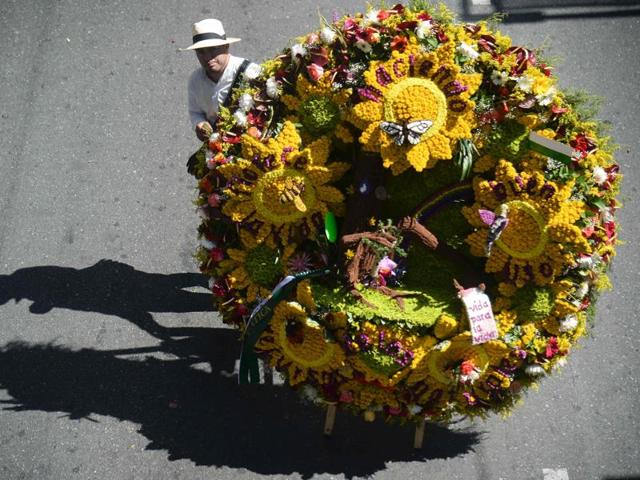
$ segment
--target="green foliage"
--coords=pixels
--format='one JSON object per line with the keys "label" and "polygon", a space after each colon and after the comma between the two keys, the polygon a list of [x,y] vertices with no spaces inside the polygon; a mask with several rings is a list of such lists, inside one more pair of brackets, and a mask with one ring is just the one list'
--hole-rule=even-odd
{"label": "green foliage", "polygon": [[264,244],[261,244],[247,252],[245,269],[253,282],[266,288],[271,288],[284,273],[284,269],[278,251],[271,248]]}
{"label": "green foliage", "polygon": [[301,121],[305,129],[310,133],[314,135],[320,135],[334,129],[340,119],[340,113],[339,108],[330,98],[323,96],[312,96],[301,105],[300,110]]}
{"label": "green foliage", "polygon": [[513,299],[514,307],[520,322],[527,321],[540,321],[548,317],[553,309],[555,300],[554,295],[551,289],[546,287],[537,287],[530,286],[519,289]]}
{"label": "green foliage", "polygon": [[360,359],[371,368],[384,374],[388,377],[392,377],[397,372],[402,369],[402,366],[398,364],[394,358],[381,352],[375,348],[373,349],[359,354]]}
{"label": "green foliage", "polygon": [[489,153],[498,158],[503,158],[513,162],[517,162],[528,148],[528,132],[526,127],[514,120],[510,120],[502,123],[498,124],[488,136],[486,149]]}

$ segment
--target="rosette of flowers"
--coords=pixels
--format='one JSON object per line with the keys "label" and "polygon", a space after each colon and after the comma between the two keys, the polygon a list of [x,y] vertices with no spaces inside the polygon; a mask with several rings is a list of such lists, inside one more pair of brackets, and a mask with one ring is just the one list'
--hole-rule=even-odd
{"label": "rosette of flowers", "polygon": [[[244,74],[228,108],[222,108],[214,132],[198,153],[195,174],[198,184],[197,206],[202,219],[196,256],[224,321],[241,329],[247,343],[258,316],[262,325],[248,348],[284,376],[288,384],[316,403],[330,403],[371,420],[376,416],[404,421],[448,421],[457,416],[483,417],[491,412],[508,413],[526,391],[563,364],[577,342],[592,327],[596,296],[610,285],[606,274],[617,244],[616,201],[621,177],[604,124],[594,120],[588,95],[561,90],[543,51],[515,46],[492,19],[474,24],[459,23],[444,7],[415,2],[322,21],[319,30],[299,38],[273,58]],[[495,328],[488,337],[477,339],[460,292],[482,290],[489,300]]]}

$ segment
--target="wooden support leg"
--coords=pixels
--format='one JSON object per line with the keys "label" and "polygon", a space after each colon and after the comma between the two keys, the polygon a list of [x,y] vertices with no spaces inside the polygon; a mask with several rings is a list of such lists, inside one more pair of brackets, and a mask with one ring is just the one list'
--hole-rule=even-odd
{"label": "wooden support leg", "polygon": [[425,428],[425,420],[422,420],[421,422],[416,425],[416,427],[414,439],[414,449],[421,449],[423,445],[424,436]]}
{"label": "wooden support leg", "polygon": [[337,408],[335,403],[328,403],[327,410],[325,420],[324,431],[324,435],[329,436],[332,434],[333,429],[335,421],[336,413]]}

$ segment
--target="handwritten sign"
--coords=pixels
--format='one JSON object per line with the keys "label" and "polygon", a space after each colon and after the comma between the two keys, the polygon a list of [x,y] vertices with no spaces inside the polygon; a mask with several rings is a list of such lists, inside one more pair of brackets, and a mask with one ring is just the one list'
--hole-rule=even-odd
{"label": "handwritten sign", "polygon": [[472,341],[473,345],[485,343],[491,340],[498,338],[497,326],[496,325],[489,298],[480,288],[469,288],[461,291],[459,295],[464,304],[470,324],[472,336]]}

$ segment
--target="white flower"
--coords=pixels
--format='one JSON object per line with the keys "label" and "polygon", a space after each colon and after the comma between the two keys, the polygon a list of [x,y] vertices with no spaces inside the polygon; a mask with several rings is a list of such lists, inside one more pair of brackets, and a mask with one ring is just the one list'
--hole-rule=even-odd
{"label": "white flower", "polygon": [[246,93],[241,95],[238,101],[238,104],[241,109],[246,112],[250,110],[254,106],[254,102],[253,98],[250,94]]}
{"label": "white flower", "polygon": [[585,281],[586,282],[582,282],[578,288],[574,293],[574,294],[578,299],[582,299],[588,294],[589,290],[589,283]]}
{"label": "white flower", "polygon": [[279,95],[279,87],[278,83],[275,78],[276,77],[270,77],[266,82],[266,92],[269,97],[273,99],[277,98]]}
{"label": "white flower", "polygon": [[586,256],[582,257],[579,257],[576,261],[577,267],[580,268],[587,269],[591,269],[594,265],[594,259],[590,256]]}
{"label": "white flower", "polygon": [[597,185],[601,185],[603,184],[607,181],[608,177],[607,172],[602,167],[598,166],[594,168],[592,172],[592,176]]}
{"label": "white flower", "polygon": [[545,371],[543,367],[537,364],[531,364],[533,365],[528,365],[525,369],[525,373],[530,376],[535,377],[541,376],[545,374]]}
{"label": "white flower", "polygon": [[214,161],[214,152],[211,150],[207,148],[204,153],[205,153],[205,159],[207,167],[211,170],[215,168],[216,165]]}
{"label": "white flower", "polygon": [[514,80],[516,81],[517,87],[521,90],[525,92],[531,92],[531,91],[533,84],[533,79],[530,77],[526,75],[521,75],[523,76],[515,77]]}
{"label": "white flower", "polygon": [[254,63],[250,63],[245,70],[244,75],[245,79],[252,80],[258,77],[262,72],[262,67],[259,65]]}
{"label": "white flower", "polygon": [[246,126],[247,122],[247,118],[246,114],[242,111],[240,110],[236,110],[233,115],[235,120],[238,125],[242,127]]}
{"label": "white flower", "polygon": [[420,413],[422,411],[422,407],[418,405],[414,404],[408,405],[408,407],[409,412],[413,415],[416,415]]}
{"label": "white flower", "polygon": [[334,30],[328,26],[321,29],[320,36],[321,40],[326,44],[329,45],[333,44],[337,36]]}
{"label": "white flower", "polygon": [[547,171],[552,171],[556,170],[560,168],[564,165],[563,163],[557,160],[550,157],[547,157],[547,161],[546,168]]}
{"label": "white flower", "polygon": [[318,393],[316,389],[312,386],[310,385],[306,385],[302,387],[301,392],[300,392],[302,397],[307,400],[314,403],[318,401]]}
{"label": "white flower", "polygon": [[364,16],[363,20],[363,24],[366,26],[376,24],[380,21],[378,20],[379,10],[371,10]]}
{"label": "white flower", "polygon": [[457,52],[458,53],[472,60],[478,58],[480,54],[470,45],[464,42],[461,42],[458,46],[456,50]]}
{"label": "white flower", "polygon": [[213,242],[205,238],[202,238],[200,241],[200,245],[206,249],[209,250],[211,250],[216,247],[216,244]]}
{"label": "white flower", "polygon": [[472,372],[467,375],[462,374],[461,376],[460,374],[460,381],[463,383],[469,383],[473,384],[480,376],[479,370],[475,369]]}
{"label": "white flower", "polygon": [[421,40],[430,36],[431,37],[433,24],[429,19],[425,21],[420,21],[416,27],[416,31],[415,32],[417,37]]}
{"label": "white flower", "polygon": [[578,318],[576,314],[571,314],[564,317],[559,323],[559,328],[560,332],[569,332],[574,330],[578,325]]}
{"label": "white flower", "polygon": [[370,44],[366,41],[362,39],[358,39],[355,43],[355,46],[359,49],[365,53],[367,53],[371,52],[372,48]]}
{"label": "white flower", "polygon": [[297,63],[299,62],[300,58],[306,56],[307,52],[306,48],[301,44],[294,44],[291,48],[291,57],[294,62]]}
{"label": "white flower", "polygon": [[208,281],[208,283],[209,289],[213,289],[214,286],[217,280],[214,277],[210,277]]}
{"label": "white flower", "polygon": [[610,222],[614,220],[614,214],[612,209],[611,208],[607,208],[602,210],[601,209],[602,221],[605,222]]}
{"label": "white flower", "polygon": [[509,77],[508,73],[504,71],[494,70],[491,74],[491,79],[492,83],[496,85],[501,86],[505,85],[509,79]]}
{"label": "white flower", "polygon": [[220,133],[218,132],[214,132],[210,135],[209,140],[214,141],[214,142],[219,140],[220,138]]}
{"label": "white flower", "polygon": [[537,95],[536,99],[541,106],[546,106],[552,103],[554,97],[556,93],[556,89],[554,87],[550,87],[545,93]]}
{"label": "white flower", "polygon": [[566,358],[562,357],[559,357],[553,367],[555,369],[559,369],[565,366],[566,366],[567,362]]}

